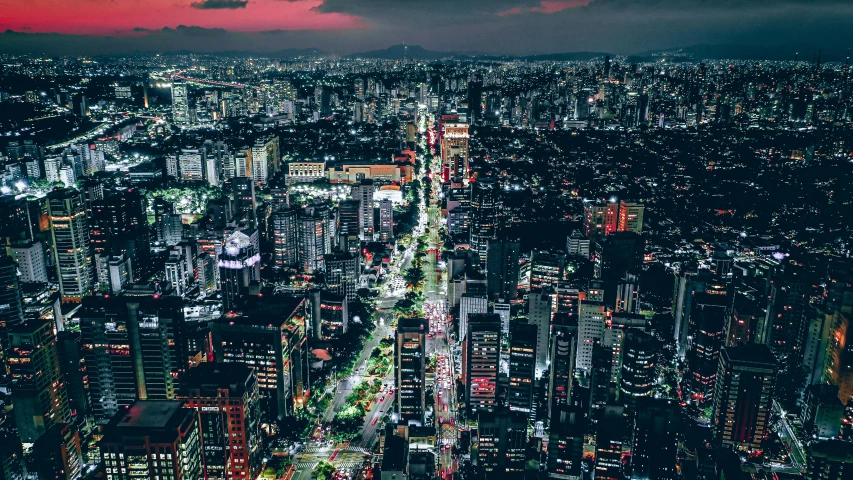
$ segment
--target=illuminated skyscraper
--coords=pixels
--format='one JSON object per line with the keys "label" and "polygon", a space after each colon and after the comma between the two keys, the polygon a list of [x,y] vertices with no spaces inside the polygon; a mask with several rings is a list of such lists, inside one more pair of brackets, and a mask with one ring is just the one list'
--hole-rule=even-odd
{"label": "illuminated skyscraper", "polygon": [[498,217],[500,197],[500,185],[493,179],[483,179],[471,184],[471,210],[470,233],[470,249],[479,256],[479,265],[481,269],[486,266],[488,245],[489,240],[495,239],[498,233]]}
{"label": "illuminated skyscraper", "polygon": [[224,245],[223,250],[218,259],[220,283],[220,289],[223,301],[223,307],[225,311],[234,309],[239,298],[245,295],[250,284],[260,280],[260,254],[253,239],[244,233],[238,231],[231,235]]}
{"label": "illuminated skyscraper", "polygon": [[463,371],[465,375],[463,382],[465,386],[465,402],[467,407],[472,413],[486,411],[493,411],[496,405],[497,397],[497,381],[500,355],[501,335],[501,324],[500,317],[496,314],[477,313],[468,315],[467,334],[463,344]]}
{"label": "illuminated skyscraper", "polygon": [[507,402],[510,409],[530,414],[534,413],[534,385],[536,369],[537,329],[535,325],[516,323],[510,330],[511,339],[510,344],[509,387]]}
{"label": "illuminated skyscraper", "polygon": [[52,191],[48,195],[48,214],[61,295],[64,302],[80,302],[83,297],[92,293],[95,287],[95,268],[89,240],[89,230],[82,196],[77,190],[65,188]]}
{"label": "illuminated skyscraper", "polygon": [[175,79],[172,84],[171,92],[172,98],[172,119],[174,123],[180,126],[184,126],[189,125],[190,121],[189,113],[188,90],[185,82],[181,80]]}
{"label": "illuminated skyscraper", "polygon": [[273,213],[270,218],[270,225],[272,232],[272,239],[274,246],[274,268],[279,269],[294,267],[298,264],[298,235],[297,210],[285,207],[278,210]]}

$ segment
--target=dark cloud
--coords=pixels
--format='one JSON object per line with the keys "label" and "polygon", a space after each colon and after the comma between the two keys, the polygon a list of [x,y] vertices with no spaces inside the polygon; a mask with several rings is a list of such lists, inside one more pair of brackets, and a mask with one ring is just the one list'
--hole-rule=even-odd
{"label": "dark cloud", "polygon": [[244,8],[248,5],[248,0],[202,0],[191,4],[191,8],[202,9],[235,9]]}
{"label": "dark cloud", "polygon": [[[741,45],[776,49],[782,52],[811,52],[823,47],[824,58],[830,58],[835,49],[842,60],[847,48],[853,44],[853,6],[849,0],[590,0],[363,0],[327,0],[316,10],[360,17],[370,28],[326,31],[297,30],[272,30],[250,33],[186,26],[156,30],[136,29],[113,38],[72,35],[9,33],[0,35],[0,53],[25,51],[78,54],[190,50],[201,52],[235,50],[265,52],[317,48],[333,55],[383,49],[393,44],[419,45],[433,51],[462,51],[521,55],[584,51],[626,54],[697,45]],[[249,0],[204,0],[204,3],[245,3]]]}
{"label": "dark cloud", "polygon": [[145,33],[150,32],[150,30],[146,28],[142,27],[136,27],[131,31],[139,33]]}

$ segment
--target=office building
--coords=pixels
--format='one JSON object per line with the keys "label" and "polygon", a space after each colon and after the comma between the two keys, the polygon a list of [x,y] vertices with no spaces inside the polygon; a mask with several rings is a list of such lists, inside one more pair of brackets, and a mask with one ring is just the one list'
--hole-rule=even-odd
{"label": "office building", "polygon": [[224,310],[229,311],[235,308],[240,298],[246,295],[251,283],[260,281],[260,253],[257,249],[257,245],[255,241],[256,232],[252,232],[252,237],[241,231],[237,231],[232,234],[226,242],[218,259],[220,286]]}
{"label": "office building", "polygon": [[316,290],[320,298],[317,302],[316,298],[312,299],[312,307],[314,307],[313,319],[316,325],[319,318],[320,327],[315,327],[315,338],[319,338],[327,341],[340,339],[348,332],[349,324],[348,299],[344,296],[340,296],[330,292]]}
{"label": "office building", "polygon": [[463,344],[463,363],[462,367],[464,374],[463,383],[465,387],[465,402],[466,406],[472,414],[484,411],[494,411],[497,399],[497,378],[499,366],[501,341],[501,330],[500,319],[496,314],[480,313],[474,313],[468,315],[467,332]]}
{"label": "office building", "polygon": [[631,401],[641,397],[652,397],[654,385],[657,380],[657,357],[659,349],[657,340],[650,335],[638,329],[629,329],[624,332],[624,339],[622,350],[620,389],[623,397]]}
{"label": "office building", "polygon": [[483,269],[486,265],[487,259],[488,242],[497,238],[499,231],[499,221],[500,185],[495,179],[481,179],[471,185],[471,200],[470,205],[471,209],[470,222],[470,250],[478,255],[479,261],[478,266]]}
{"label": "office building", "polygon": [[642,204],[628,202],[621,200],[619,206],[619,211],[617,231],[627,231],[642,235],[644,207]]}
{"label": "office building", "polygon": [[351,195],[353,199],[359,201],[360,238],[365,241],[372,241],[374,232],[374,195],[375,187],[372,180],[363,180],[359,183],[352,186]]}
{"label": "office building", "polygon": [[537,335],[537,326],[523,323],[516,323],[511,329],[509,364],[509,384],[507,404],[511,410],[526,413],[532,417],[535,412],[534,401],[534,385],[536,369]]}
{"label": "office building", "polygon": [[839,387],[835,385],[818,384],[807,386],[805,394],[805,398],[800,415],[804,432],[816,439],[835,439],[841,432],[841,427],[844,410],[844,406],[838,397]]}
{"label": "office building", "polygon": [[618,214],[619,210],[619,204],[612,202],[608,203],[584,203],[584,235],[593,242],[604,236],[609,235],[617,231],[619,218]]}
{"label": "office building", "polygon": [[565,405],[560,407],[553,412],[550,431],[548,449],[547,478],[555,480],[581,480],[585,474],[582,470],[583,458],[584,439],[586,432],[586,420],[584,414],[578,408]]}
{"label": "office building", "polygon": [[596,480],[622,480],[622,459],[624,447],[625,425],[621,415],[609,415],[598,422],[597,428],[593,477]]}
{"label": "office building", "polygon": [[571,235],[567,238],[566,247],[566,251],[569,256],[580,257],[589,259],[590,253],[590,242],[589,238],[585,236],[578,230],[574,230]]}
{"label": "office building", "polygon": [[356,257],[350,253],[331,253],[324,255],[323,261],[325,269],[325,275],[326,289],[335,294],[350,299],[355,299],[357,290],[359,285],[359,263]]}
{"label": "office building", "polygon": [[[441,152],[442,174],[446,182],[451,176],[468,177],[468,162],[470,157],[469,148],[469,125],[459,122],[441,122],[440,128],[441,134]],[[458,156],[458,158],[454,166],[454,157]]]}
{"label": "office building", "polygon": [[488,313],[488,299],[485,295],[481,295],[472,293],[463,293],[460,299],[460,314],[459,329],[462,341],[467,335],[468,329],[467,327],[470,315],[476,313]]}
{"label": "office building", "polygon": [[486,263],[487,287],[489,298],[515,299],[518,289],[519,267],[519,253],[520,245],[519,241],[501,240],[488,240],[487,244]]}
{"label": "office building", "polygon": [[82,418],[91,415],[91,409],[88,376],[88,368],[84,360],[82,338],[80,332],[57,331],[57,348],[60,365],[60,371],[63,377],[66,388],[71,419]]}
{"label": "office building", "polygon": [[779,358],[790,358],[790,363],[797,364],[802,363],[803,349],[806,341],[808,322],[807,318],[810,295],[810,289],[813,283],[804,264],[791,260],[784,264],[782,273],[771,280],[770,291],[770,296],[764,328],[763,337],[765,342]]}
{"label": "office building", "polygon": [[561,253],[551,253],[547,251],[533,251],[531,262],[530,290],[534,292],[549,291],[556,292],[558,288],[558,284],[563,278],[565,263],[565,255]]}
{"label": "office building", "polygon": [[550,341],[551,358],[548,389],[548,418],[553,421],[560,408],[571,405],[572,389],[576,361],[578,338],[578,329],[577,318],[570,318],[556,317],[552,335]]}
{"label": "office building", "polygon": [[178,390],[180,375],[190,367],[190,355],[182,301],[179,297],[165,296],[127,296],[86,297],[78,314],[79,318],[83,357],[88,372],[88,386],[92,411],[96,421],[103,423],[137,399],[166,400],[174,399]]}
{"label": "office building", "polygon": [[325,255],[332,252],[331,245],[332,231],[328,208],[319,206],[312,206],[300,211],[297,216],[298,230],[298,236],[297,240],[299,268],[304,273],[310,275],[316,272],[323,272],[324,268],[323,260]]}
{"label": "office building", "polygon": [[607,321],[609,316],[603,302],[604,294],[603,282],[597,281],[592,281],[586,293],[586,300],[580,300],[579,329],[576,368],[582,375],[589,375],[592,367],[592,356],[594,343],[603,339]]}
{"label": "office building", "polygon": [[480,412],[477,416],[477,465],[483,471],[486,478],[517,479],[523,478],[526,460],[527,434],[527,415],[520,412],[504,412]]}
{"label": "office building", "polygon": [[298,262],[298,235],[297,210],[285,207],[274,211],[269,220],[274,247],[274,268],[279,269],[291,268],[297,266]]}
{"label": "office building", "polygon": [[686,355],[687,362],[688,388],[692,400],[698,405],[703,406],[709,403],[712,399],[718,368],[720,351],[723,346],[724,330],[728,316],[728,296],[720,295],[705,292],[693,294],[689,326],[692,341]]}
{"label": "office building", "polygon": [[636,413],[633,429],[633,445],[631,459],[631,480],[674,480],[678,478],[678,447],[680,427],[682,421],[678,402],[671,400],[644,398],[637,400]]}
{"label": "office building", "polygon": [[354,254],[359,250],[361,235],[361,221],[360,200],[349,199],[340,201],[336,214],[336,222],[335,227],[336,237],[335,242],[339,251],[346,251]]}
{"label": "office building", "polygon": [[4,255],[0,255],[0,307],[0,351],[0,360],[4,359],[8,346],[8,331],[24,322],[24,312],[22,300],[21,289],[18,281],[17,268],[15,261],[10,257]]}
{"label": "office building", "polygon": [[16,326],[8,331],[8,346],[6,361],[12,383],[12,402],[18,432],[21,442],[27,444],[35,442],[38,438],[54,425],[71,421],[64,379],[61,373],[58,352],[52,322],[48,320],[31,320]]}
{"label": "office building", "polygon": [[184,407],[181,401],[141,400],[117,412],[103,428],[103,435],[99,443],[100,459],[106,470],[106,474],[114,480],[129,480],[139,478],[181,480],[196,480],[202,477],[202,450],[198,424],[198,413],[193,409]]}
{"label": "office building", "polygon": [[395,366],[396,404],[400,422],[404,424],[414,424],[419,425],[423,424],[426,405],[426,381],[425,377],[427,360],[426,351],[426,339],[429,332],[429,322],[419,318],[400,317],[396,331]]}
{"label": "office building", "polygon": [[379,221],[380,228],[379,232],[381,241],[388,241],[394,238],[394,219],[393,202],[389,199],[384,199],[379,202],[380,223]]}
{"label": "office building", "polygon": [[215,360],[227,363],[247,363],[256,373],[262,405],[261,411],[268,416],[268,420],[293,415],[296,410],[302,408],[310,386],[307,337],[313,334],[310,330],[313,326],[307,299],[300,297],[277,297],[247,297],[240,314],[228,314],[210,324]]}
{"label": "office building", "polygon": [[713,415],[712,419],[715,445],[752,452],[760,449],[769,432],[771,411],[771,403],[775,386],[777,370],[777,362],[767,346],[758,343],[722,349],[714,392]]}
{"label": "office building", "polygon": [[172,121],[179,126],[185,126],[189,125],[190,121],[188,92],[188,88],[185,82],[174,78],[171,89],[172,103]]}
{"label": "office building", "polygon": [[63,302],[80,302],[84,296],[91,294],[95,288],[95,273],[93,256],[90,249],[88,225],[82,195],[76,190],[67,188],[54,190],[48,194],[48,216],[61,295]]}
{"label": "office building", "polygon": [[595,278],[603,280],[607,289],[603,302],[609,309],[614,310],[616,306],[617,288],[626,274],[635,274],[643,265],[644,241],[641,236],[632,232],[617,232],[598,240],[593,257]]}
{"label": "office building", "polygon": [[79,434],[75,426],[65,423],[58,423],[52,425],[46,432],[37,439],[32,448],[32,456],[37,459],[35,467],[39,480],[75,480],[81,477],[83,461]]}
{"label": "office building", "polygon": [[535,373],[537,379],[542,378],[548,370],[550,348],[551,324],[553,313],[553,303],[554,299],[551,294],[543,293],[531,293],[528,297],[528,323],[535,326],[537,331]]}
{"label": "office building", "polygon": [[246,365],[238,363],[204,362],[187,372],[182,380],[182,399],[185,407],[195,409],[198,413],[199,434],[202,441],[202,477],[209,480],[253,480],[259,472],[263,453],[262,448],[261,415],[257,379],[253,370]]}
{"label": "office building", "polygon": [[11,247],[12,256],[17,263],[20,274],[20,281],[26,283],[32,282],[45,283],[48,281],[45,254],[45,246],[40,242],[28,242],[30,243],[16,244]]}

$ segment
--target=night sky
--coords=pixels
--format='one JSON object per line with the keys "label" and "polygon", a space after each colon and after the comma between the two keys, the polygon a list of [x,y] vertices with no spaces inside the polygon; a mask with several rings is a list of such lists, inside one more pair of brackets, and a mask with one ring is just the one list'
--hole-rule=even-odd
{"label": "night sky", "polygon": [[212,51],[235,50],[274,51],[289,48],[318,48],[327,52],[344,54],[404,43],[433,50],[515,54],[591,51],[630,54],[650,50],[705,44],[769,45],[796,48],[822,47],[827,52],[844,52],[853,42],[853,2],[845,0],[336,0],[0,0],[0,31],[12,30],[0,35],[0,51],[28,51],[100,53],[179,50]]}

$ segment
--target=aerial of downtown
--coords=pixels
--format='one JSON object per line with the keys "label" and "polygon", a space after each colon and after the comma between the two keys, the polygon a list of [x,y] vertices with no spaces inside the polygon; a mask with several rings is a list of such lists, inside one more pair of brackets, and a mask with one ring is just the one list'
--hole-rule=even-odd
{"label": "aerial of downtown", "polygon": [[845,0],[489,0],[0,0],[0,480],[853,480],[853,77],[853,3]]}

